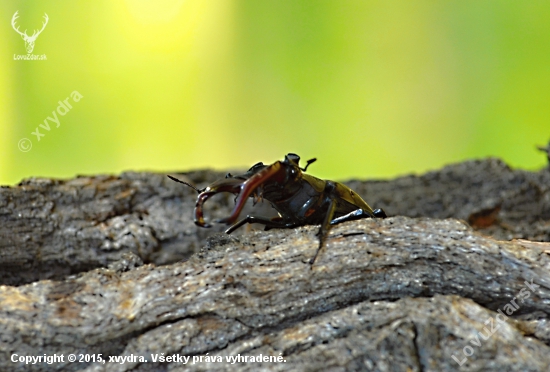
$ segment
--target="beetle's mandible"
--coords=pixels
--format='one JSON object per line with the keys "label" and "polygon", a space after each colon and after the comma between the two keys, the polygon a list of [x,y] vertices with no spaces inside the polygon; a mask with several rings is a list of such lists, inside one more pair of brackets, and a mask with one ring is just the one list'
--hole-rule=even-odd
{"label": "beetle's mandible", "polygon": [[[265,165],[261,162],[254,165],[243,175],[236,175],[227,174],[225,178],[217,181],[202,189],[198,189],[192,185],[169,176],[173,180],[191,187],[199,193],[194,213],[194,221],[196,225],[203,227],[211,227],[204,219],[202,208],[205,201],[215,194],[222,192],[229,192],[237,195],[235,207],[229,216],[216,222],[224,223],[231,226],[225,232],[229,234],[243,225],[249,223],[257,223],[265,225],[265,231],[274,228],[292,228],[305,225],[321,225],[319,233],[319,245],[315,254],[310,261],[310,265],[314,263],[325,242],[330,226],[339,223],[364,218],[385,218],[387,214],[381,209],[372,209],[361,197],[348,187],[338,182],[323,180],[304,173],[315,158],[308,160],[304,169],[299,166],[300,156],[289,152],[283,161],[278,161],[270,165]],[[268,200],[280,216],[272,218],[250,215],[237,221],[239,215],[245,204],[248,197],[262,198]]]}

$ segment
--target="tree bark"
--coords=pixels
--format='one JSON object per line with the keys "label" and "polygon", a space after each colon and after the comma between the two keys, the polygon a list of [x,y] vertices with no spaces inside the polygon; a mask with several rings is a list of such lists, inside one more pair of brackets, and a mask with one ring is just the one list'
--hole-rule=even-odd
{"label": "tree bark", "polygon": [[[496,159],[460,163],[422,176],[407,176],[392,181],[348,182],[373,208],[383,207],[391,217],[384,220],[361,220],[333,226],[323,250],[312,268],[308,263],[318,246],[318,226],[307,226],[294,229],[246,232],[233,236],[196,228],[191,221],[196,192],[159,174],[129,173],[117,176],[82,177],[66,181],[32,179],[12,188],[0,189],[0,262],[4,286],[0,286],[0,370],[138,371],[175,370],[277,370],[548,371],[550,364],[550,257],[550,171],[531,172],[512,170]],[[13,356],[64,355],[64,362],[28,364],[10,361]],[[233,203],[232,196],[209,202],[208,218],[227,215]],[[210,172],[196,172],[178,175],[201,187],[222,175]],[[89,355],[83,362],[67,362],[68,354]],[[162,352],[164,356],[179,355],[180,361],[159,361]],[[273,361],[251,362],[249,357],[261,355]],[[88,359],[101,353],[104,363]],[[112,361],[108,357],[125,357],[124,363]]]}

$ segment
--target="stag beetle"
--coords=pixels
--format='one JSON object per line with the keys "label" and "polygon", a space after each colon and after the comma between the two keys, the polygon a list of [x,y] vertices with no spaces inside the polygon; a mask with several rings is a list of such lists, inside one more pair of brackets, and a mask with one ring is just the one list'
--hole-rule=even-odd
{"label": "stag beetle", "polygon": [[[364,218],[385,218],[387,214],[381,209],[373,210],[361,197],[348,187],[338,182],[323,180],[304,173],[310,164],[316,161],[316,157],[309,160],[304,168],[299,167],[300,156],[289,152],[283,161],[278,161],[270,165],[265,165],[261,162],[254,165],[244,174],[235,176],[228,173],[225,178],[215,182],[203,189],[198,189],[194,186],[170,176],[168,178],[193,188],[199,194],[194,212],[194,221],[196,225],[203,227],[212,227],[204,220],[202,208],[205,201],[212,196],[220,192],[229,192],[237,195],[234,208],[229,217],[214,221],[231,225],[225,232],[229,234],[244,224],[257,223],[265,225],[265,230],[276,228],[292,228],[300,226],[322,224],[318,234],[320,238],[318,249],[309,264],[314,263],[325,242],[330,226],[343,222]],[[268,200],[280,216],[271,219],[258,216],[248,215],[237,222],[238,217],[245,204],[248,197],[253,197],[256,201],[262,198]]]}

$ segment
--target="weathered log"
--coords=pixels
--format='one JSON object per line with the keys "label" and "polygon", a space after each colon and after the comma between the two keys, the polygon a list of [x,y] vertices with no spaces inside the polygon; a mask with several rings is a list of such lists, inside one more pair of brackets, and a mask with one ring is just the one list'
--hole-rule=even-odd
{"label": "weathered log", "polygon": [[[145,263],[166,264],[185,259],[200,248],[207,237],[224,229],[221,225],[209,230],[197,228],[191,220],[196,196],[194,190],[169,180],[164,174],[142,173],[125,173],[118,177],[111,176],[81,177],[71,180],[28,179],[17,186],[0,188],[0,284],[17,285],[41,279],[61,279],[67,275],[106,266],[120,259],[124,253],[131,252],[139,256]],[[408,176],[389,181],[349,181],[349,185],[366,199],[371,206],[385,209],[389,216],[401,215],[413,217],[458,218],[469,221],[489,235],[506,240],[518,238],[550,242],[550,169],[533,172],[512,170],[498,159],[487,159],[456,164],[421,176]],[[208,213],[212,218],[226,216],[233,205],[233,198],[226,195],[207,203]],[[201,187],[223,176],[222,172],[201,171],[181,174],[180,177]]]}
{"label": "weathered log", "polygon": [[[408,215],[417,218],[393,217],[383,220],[363,220],[333,226],[324,249],[313,267],[308,264],[318,245],[316,225],[287,230],[253,231],[230,236],[195,228],[191,219],[196,193],[157,174],[129,173],[117,177],[101,176],[62,181],[31,179],[15,187],[0,189],[0,278],[5,285],[0,287],[0,370],[137,371],[190,370],[275,370],[472,371],[548,371],[550,366],[550,244],[524,240],[502,241],[516,237],[550,242],[550,170],[531,172],[512,170],[496,159],[461,163],[421,176],[407,176],[392,181],[348,182],[374,207],[382,207],[391,215]],[[28,365],[10,360],[15,356],[64,355],[64,361]],[[227,214],[233,203],[228,195],[209,204],[208,216],[217,217]],[[223,175],[210,172],[196,172],[179,175],[200,187]],[[159,361],[160,354],[189,357],[188,363]],[[70,354],[89,356],[82,363],[67,361]],[[250,362],[250,356],[274,357],[271,362]],[[106,363],[89,359],[100,354]],[[476,233],[465,221],[480,229]]]}
{"label": "weathered log", "polygon": [[[110,176],[81,177],[70,180],[28,179],[14,187],[0,188],[0,284],[16,285],[42,279],[59,279],[71,274],[106,266],[120,259],[124,253],[132,252],[145,261],[160,264],[177,261],[188,257],[202,246],[208,232],[196,228],[190,217],[195,203],[196,192],[175,183],[162,174],[140,173],[125,173],[118,177]],[[205,171],[192,173],[187,179],[191,182],[208,183],[224,175]],[[212,204],[213,209],[225,206],[227,211],[229,198],[225,197]]]}
{"label": "weathered log", "polygon": [[490,158],[482,160],[474,160],[447,166],[440,170],[429,172],[420,176],[411,175],[386,181],[375,181],[367,182],[351,181],[347,183],[360,194],[366,197],[371,205],[382,205],[390,215],[402,215],[412,217],[456,218],[465,220],[485,234],[502,240],[525,239],[550,242],[550,167],[537,172],[531,172],[523,170],[513,170],[499,159]]}
{"label": "weathered log", "polygon": [[[317,246],[316,227],[250,233],[237,238],[221,235],[210,239],[208,246],[185,262],[162,266],[146,265],[124,272],[98,268],[60,282],[44,281],[18,287],[0,286],[0,335],[0,369],[5,370],[78,370],[87,366],[91,370],[168,370],[184,368],[181,363],[154,363],[153,359],[156,354],[191,356],[281,355],[287,363],[218,363],[213,366],[221,370],[255,370],[259,367],[273,370],[333,368],[379,370],[461,370],[452,356],[463,362],[463,348],[470,345],[474,353],[464,360],[464,367],[488,371],[543,371],[550,367],[549,325],[550,299],[549,244],[523,246],[520,242],[504,242],[480,235],[460,221],[396,217],[383,220],[362,220],[335,226],[331,232],[326,247],[312,268],[308,263]],[[26,365],[10,362],[11,355],[72,354],[112,356],[141,357],[124,363],[65,363]],[[487,341],[479,337],[488,319],[497,317],[494,310],[502,309],[512,301],[518,306]],[[211,369],[211,363],[190,363],[193,369]],[[477,334],[481,344],[477,347],[470,344]]]}

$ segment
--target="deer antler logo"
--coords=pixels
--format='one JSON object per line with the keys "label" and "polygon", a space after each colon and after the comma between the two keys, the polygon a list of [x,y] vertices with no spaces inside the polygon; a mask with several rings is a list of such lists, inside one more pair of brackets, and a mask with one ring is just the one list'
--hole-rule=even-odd
{"label": "deer antler logo", "polygon": [[19,27],[16,27],[16,21],[18,17],[18,11],[16,11],[12,18],[11,23],[12,27],[17,33],[21,35],[21,36],[25,42],[25,47],[29,55],[33,51],[35,44],[37,38],[47,25],[49,19],[47,14],[44,15],[45,21],[43,22],[42,29],[38,31],[34,30],[33,34],[30,36],[26,34],[26,30],[23,32],[19,31]]}

